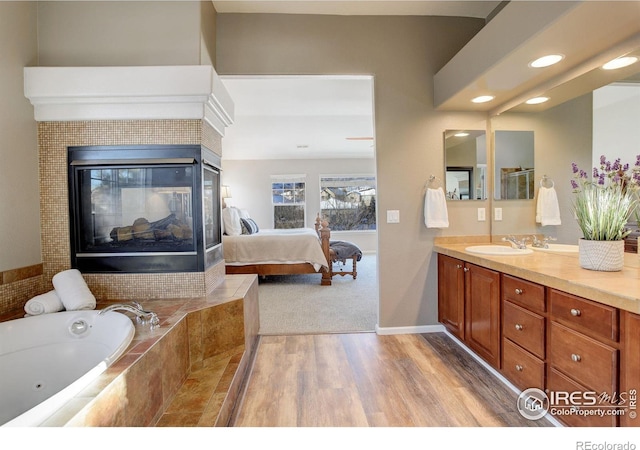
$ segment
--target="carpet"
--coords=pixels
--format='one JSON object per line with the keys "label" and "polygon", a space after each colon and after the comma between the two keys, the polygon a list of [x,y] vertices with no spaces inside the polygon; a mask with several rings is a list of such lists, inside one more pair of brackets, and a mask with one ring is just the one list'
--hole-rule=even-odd
{"label": "carpet", "polygon": [[[373,332],[377,323],[378,305],[378,294],[376,254],[365,254],[357,264],[357,276],[355,280],[349,275],[343,276],[337,275],[333,277],[332,286],[320,286],[320,274],[298,275],[268,276],[259,279],[259,297],[260,335],[279,335],[331,333]],[[350,261],[346,261],[345,270],[350,271]],[[334,271],[339,271],[339,266],[334,265]]]}

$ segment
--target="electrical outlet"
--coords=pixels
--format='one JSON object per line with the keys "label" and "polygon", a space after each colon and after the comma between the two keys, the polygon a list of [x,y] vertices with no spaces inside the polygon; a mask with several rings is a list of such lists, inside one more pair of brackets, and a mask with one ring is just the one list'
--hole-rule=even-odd
{"label": "electrical outlet", "polygon": [[400,223],[399,210],[387,210],[387,223]]}
{"label": "electrical outlet", "polygon": [[485,208],[478,208],[477,211],[477,220],[480,221],[486,221],[486,212]]}
{"label": "electrical outlet", "polygon": [[495,208],[494,211],[494,220],[497,221],[502,221],[502,208]]}

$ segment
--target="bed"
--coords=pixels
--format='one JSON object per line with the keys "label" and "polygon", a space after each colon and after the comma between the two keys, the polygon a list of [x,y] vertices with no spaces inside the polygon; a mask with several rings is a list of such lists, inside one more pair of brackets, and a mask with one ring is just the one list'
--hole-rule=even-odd
{"label": "bed", "polygon": [[[223,235],[223,248],[226,270],[226,274],[256,274],[260,276],[275,275],[306,274],[319,273],[321,285],[331,285],[331,263],[329,243],[330,239],[330,229],[317,218],[315,228],[277,229],[251,229],[239,233],[235,232]],[[247,224],[244,228],[251,227]]]}

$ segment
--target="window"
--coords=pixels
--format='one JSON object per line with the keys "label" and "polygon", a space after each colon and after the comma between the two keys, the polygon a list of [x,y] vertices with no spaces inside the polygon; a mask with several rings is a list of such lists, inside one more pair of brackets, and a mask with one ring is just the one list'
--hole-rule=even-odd
{"label": "window", "polygon": [[329,222],[329,226],[333,231],[354,230],[376,230],[376,182],[374,176],[322,176],[320,180],[321,198],[321,213]]}
{"label": "window", "polygon": [[272,176],[272,200],[274,215],[274,228],[279,229],[301,228],[305,227],[305,185],[304,176]]}

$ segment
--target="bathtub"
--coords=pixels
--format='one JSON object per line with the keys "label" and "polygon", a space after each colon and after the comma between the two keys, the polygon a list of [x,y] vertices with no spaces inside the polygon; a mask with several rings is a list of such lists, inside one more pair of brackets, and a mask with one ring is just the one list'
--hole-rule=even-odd
{"label": "bathtub", "polygon": [[38,426],[84,388],[125,352],[135,333],[135,328],[130,318],[118,312],[108,312],[100,316],[98,310],[85,311],[66,311],[18,319],[0,323],[0,425],[5,426]]}

